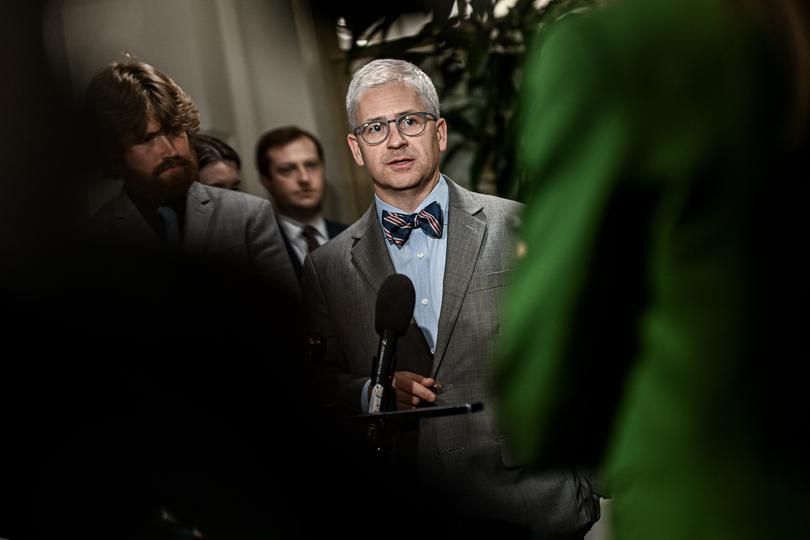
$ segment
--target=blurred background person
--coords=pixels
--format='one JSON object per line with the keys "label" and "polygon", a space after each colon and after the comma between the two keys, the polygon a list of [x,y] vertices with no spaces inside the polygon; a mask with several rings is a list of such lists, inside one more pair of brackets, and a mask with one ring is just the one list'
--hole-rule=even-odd
{"label": "blurred background person", "polygon": [[679,2],[626,0],[561,20],[544,33],[527,66],[522,107],[524,159],[531,196],[522,228],[525,250],[508,297],[501,361],[496,378],[503,428],[514,435],[514,452],[542,464],[602,465],[603,481],[613,496],[614,537],[618,539],[715,539],[796,538],[805,535],[804,512],[810,502],[806,456],[805,381],[797,375],[795,351],[804,350],[808,268],[802,253],[807,231],[807,178],[810,45],[806,4],[796,1],[755,2],[690,0]]}
{"label": "blurred background person", "polygon": [[[62,271],[71,277],[82,276],[77,285],[63,292],[66,305],[82,306],[84,317],[76,317],[84,337],[90,327],[99,335],[93,342],[104,363],[89,354],[82,358],[93,366],[74,368],[100,384],[73,383],[79,395],[63,406],[78,416],[63,423],[64,441],[55,438],[60,450],[42,464],[48,509],[59,507],[52,499],[68,500],[54,515],[79,530],[82,538],[109,537],[116,524],[123,539],[130,526],[155,527],[149,516],[162,506],[184,523],[214,537],[262,538],[280,522],[276,486],[287,483],[286,474],[273,468],[273,459],[291,463],[294,459],[274,450],[280,433],[300,434],[273,405],[264,389],[275,376],[302,379],[297,321],[298,287],[269,201],[248,194],[214,188],[197,182],[198,163],[191,144],[199,126],[199,113],[193,101],[172,79],[149,64],[131,59],[102,67],[87,88],[85,117],[95,158],[108,176],[123,178],[123,189],[90,220],[94,241],[82,265]],[[270,418],[278,432],[259,429]],[[283,489],[295,498],[295,484]]]}
{"label": "blurred background person", "polygon": [[327,189],[325,174],[323,151],[320,141],[313,135],[295,126],[289,126],[268,131],[260,137],[256,150],[256,161],[262,183],[270,194],[279,216],[280,228],[289,256],[297,275],[301,279],[302,265],[306,255],[346,229],[347,225],[323,218],[322,211]]}
{"label": "blurred background person", "polygon": [[240,157],[234,149],[222,140],[209,135],[197,134],[191,141],[198,160],[198,181],[202,184],[232,190],[239,190],[241,162]]}
{"label": "blurred background person", "polygon": [[[274,409],[276,401],[291,402],[295,396],[282,388],[268,396],[267,380],[307,380],[298,373],[298,334],[291,313],[296,303],[277,290],[272,291],[273,310],[256,298],[268,285],[236,265],[131,248],[111,256],[70,233],[85,218],[83,154],[87,151],[99,158],[99,146],[85,144],[80,136],[88,118],[72,107],[72,93],[47,59],[41,24],[50,2],[14,1],[0,22],[3,45],[0,54],[14,81],[1,87],[3,116],[10,128],[0,154],[6,173],[0,182],[2,208],[0,291],[6,352],[24,351],[25,358],[4,362],[0,371],[0,415],[3,462],[0,473],[0,537],[18,540],[53,538],[180,538],[179,532],[201,530],[206,538],[244,538],[293,537],[312,506],[312,494],[302,492],[317,480],[309,453],[317,444],[305,442],[309,419],[298,402],[294,414]],[[166,508],[177,521],[161,517],[160,508]]]}
{"label": "blurred background person", "polygon": [[174,81],[149,64],[130,59],[107,65],[94,76],[87,88],[86,105],[92,148],[96,149],[99,165],[108,177],[123,179],[123,187],[119,194],[103,206],[91,219],[89,229],[101,245],[121,249],[158,249],[219,259],[247,268],[293,294],[297,293],[297,284],[281,238],[271,205],[262,198],[229,190],[212,189],[197,182],[198,163],[189,142],[199,130],[199,113],[193,101]]}

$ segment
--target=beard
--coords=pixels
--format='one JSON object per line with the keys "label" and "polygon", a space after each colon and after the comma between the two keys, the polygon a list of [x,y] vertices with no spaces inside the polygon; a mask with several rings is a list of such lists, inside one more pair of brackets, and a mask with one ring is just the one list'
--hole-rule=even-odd
{"label": "beard", "polygon": [[198,164],[193,152],[189,158],[179,156],[167,159],[157,166],[150,175],[130,174],[125,177],[127,192],[134,198],[141,202],[159,205],[183,196],[191,185],[198,177]]}

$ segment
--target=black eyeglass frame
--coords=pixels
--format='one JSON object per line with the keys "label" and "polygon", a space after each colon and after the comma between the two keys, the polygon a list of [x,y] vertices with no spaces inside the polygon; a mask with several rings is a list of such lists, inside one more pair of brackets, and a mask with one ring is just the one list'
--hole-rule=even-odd
{"label": "black eyeglass frame", "polygon": [[[430,112],[421,112],[417,111],[405,113],[391,120],[376,120],[365,123],[353,129],[352,132],[356,137],[360,137],[367,145],[374,146],[384,143],[391,133],[389,124],[394,122],[401,135],[411,137],[417,137],[423,134],[429,121],[436,121],[439,119]],[[409,116],[417,115],[427,120],[419,132],[411,134],[405,133],[400,126],[400,122]],[[386,132],[384,137],[379,142],[369,142],[362,134],[363,130],[369,125],[378,123],[385,126]]]}

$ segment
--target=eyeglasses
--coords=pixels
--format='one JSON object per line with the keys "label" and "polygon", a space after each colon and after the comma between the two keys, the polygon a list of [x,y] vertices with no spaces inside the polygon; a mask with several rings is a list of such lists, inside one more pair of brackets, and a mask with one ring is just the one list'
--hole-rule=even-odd
{"label": "eyeglasses", "polygon": [[426,112],[412,112],[403,114],[392,120],[382,120],[365,123],[358,127],[354,128],[353,132],[355,136],[360,136],[368,145],[377,145],[383,143],[388,137],[390,130],[389,123],[395,123],[400,133],[406,136],[413,137],[421,135],[425,130],[426,126],[429,121],[436,121],[437,119],[433,114]]}

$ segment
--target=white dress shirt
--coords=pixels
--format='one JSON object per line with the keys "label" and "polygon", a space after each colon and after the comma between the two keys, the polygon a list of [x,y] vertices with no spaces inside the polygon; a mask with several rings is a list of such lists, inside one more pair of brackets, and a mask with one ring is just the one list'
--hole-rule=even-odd
{"label": "white dress shirt", "polygon": [[[306,225],[278,213],[279,223],[290,243],[301,265],[309,252],[306,237],[302,234]],[[326,223],[322,216],[319,216],[309,224],[318,232],[315,236],[321,246],[329,240]]]}

